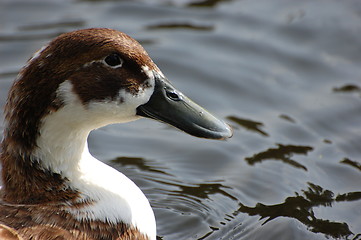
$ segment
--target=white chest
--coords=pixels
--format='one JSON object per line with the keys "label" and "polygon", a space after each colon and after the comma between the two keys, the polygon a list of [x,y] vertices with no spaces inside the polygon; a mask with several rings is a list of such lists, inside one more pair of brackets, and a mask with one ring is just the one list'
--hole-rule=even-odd
{"label": "white chest", "polygon": [[156,226],[154,214],[148,200],[142,192],[131,180],[121,173],[92,157],[88,152],[84,152],[82,160],[80,162],[79,171],[77,175],[73,175],[71,180],[72,188],[81,190],[83,200],[92,200],[94,203],[83,208],[76,209],[71,212],[78,220],[87,219],[100,220],[105,222],[116,223],[122,222],[130,224],[138,229],[143,233],[151,237],[151,239],[155,239],[156,233]]}

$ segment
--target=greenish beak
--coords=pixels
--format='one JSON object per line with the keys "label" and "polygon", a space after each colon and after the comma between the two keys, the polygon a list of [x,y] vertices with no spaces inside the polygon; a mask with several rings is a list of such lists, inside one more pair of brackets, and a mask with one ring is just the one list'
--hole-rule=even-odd
{"label": "greenish beak", "polygon": [[206,110],[192,101],[172,86],[168,80],[155,73],[155,84],[154,91],[150,99],[146,104],[142,105],[137,108],[137,115],[161,121],[171,125],[189,134],[197,137],[213,139],[225,139],[232,136],[232,129],[224,122],[216,118]]}

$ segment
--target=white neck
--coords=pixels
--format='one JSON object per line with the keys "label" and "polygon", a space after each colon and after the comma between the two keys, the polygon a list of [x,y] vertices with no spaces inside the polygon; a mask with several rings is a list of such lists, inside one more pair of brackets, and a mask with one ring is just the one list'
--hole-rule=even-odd
{"label": "white neck", "polygon": [[[73,99],[70,104],[69,102],[63,107],[47,116],[43,119],[37,143],[38,148],[33,157],[37,159],[44,168],[59,174],[69,180],[70,187],[80,192],[82,197],[81,201],[91,200],[94,203],[82,208],[69,210],[72,214],[80,220],[85,219],[101,220],[105,222],[118,223],[122,222],[127,223],[137,228],[152,239],[155,239],[155,220],[153,212],[147,199],[138,187],[129,179],[125,175],[106,165],[93,157],[89,152],[87,144],[87,137],[92,129],[108,124],[111,117],[93,112],[99,111],[101,103],[95,103],[96,107],[92,106],[83,106],[77,99]],[[108,106],[113,103],[103,103]],[[98,118],[95,116],[102,116]]]}

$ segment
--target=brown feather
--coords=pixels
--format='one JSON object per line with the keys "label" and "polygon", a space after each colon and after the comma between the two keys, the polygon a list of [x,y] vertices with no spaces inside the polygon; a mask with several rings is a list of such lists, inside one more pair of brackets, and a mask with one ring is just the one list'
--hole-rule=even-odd
{"label": "brown feather", "polygon": [[12,239],[53,240],[58,240],[62,239],[67,240],[124,240],[131,239],[148,240],[147,236],[141,233],[135,228],[123,223],[114,224],[106,223],[99,221],[88,221],[86,220],[80,221],[76,219],[66,210],[72,208],[63,204],[31,205],[20,205],[8,204],[4,202],[0,202],[0,216],[3,216],[0,220],[0,239]]}
{"label": "brown feather", "polygon": [[[64,103],[57,99],[56,92],[60,84],[66,80],[70,80],[74,87],[74,91],[85,106],[91,100],[114,99],[121,88],[136,95],[140,88],[148,87],[147,82],[148,77],[140,67],[145,66],[152,70],[159,70],[139,43],[125,34],[111,29],[85,29],[61,35],[55,39],[35,58],[30,60],[22,70],[11,88],[5,109],[5,127],[0,156],[3,184],[0,193],[0,239],[9,240],[48,240],[53,239],[82,240],[120,240],[135,239],[144,240],[149,238],[133,227],[123,223],[111,224],[106,222],[85,220],[79,221],[69,212],[73,208],[80,208],[93,202],[79,202],[79,192],[69,188],[68,180],[60,175],[45,169],[40,164],[39,159],[34,159],[32,154],[37,147],[36,141],[39,136],[43,117],[60,109]],[[119,54],[124,61],[124,65],[119,69],[107,69],[98,61],[115,52]],[[115,76],[123,76],[116,80]]]}
{"label": "brown feather", "polygon": [[2,224],[0,224],[0,239],[5,240],[23,240],[23,238],[19,236],[15,229],[14,229]]}

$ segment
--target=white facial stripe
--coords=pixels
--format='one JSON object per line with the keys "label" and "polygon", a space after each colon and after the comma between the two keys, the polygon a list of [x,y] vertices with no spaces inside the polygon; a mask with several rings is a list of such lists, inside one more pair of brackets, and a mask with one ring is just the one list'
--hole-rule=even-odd
{"label": "white facial stripe", "polygon": [[[154,90],[154,76],[147,80],[150,87],[140,89],[136,95],[133,94],[121,88],[116,99],[92,100],[86,106],[82,105],[80,99],[73,91],[73,84],[69,81],[64,81],[59,87],[57,91],[57,96],[65,105],[64,109],[59,109],[58,112],[69,108],[69,114],[75,114],[76,118],[71,117],[72,121],[78,121],[82,125],[90,124],[92,129],[98,128],[113,123],[119,123],[136,120],[139,116],[136,116],[136,108],[148,102]],[[75,113],[70,113],[71,110],[75,110]]]}
{"label": "white facial stripe", "polygon": [[[154,90],[154,76],[150,76],[149,83],[151,87],[140,90],[136,96],[123,89],[119,91],[118,100],[90,101],[87,105],[83,105],[80,99],[73,90],[73,85],[69,79],[58,86],[57,97],[65,104],[61,108],[43,118],[37,143],[38,148],[33,157],[41,162],[43,167],[61,175],[69,180],[68,184],[73,189],[79,190],[82,195],[80,202],[90,200],[91,204],[78,209],[65,207],[64,208],[80,220],[90,219],[114,223],[124,222],[130,224],[149,236],[152,240],[156,237],[154,215],[147,199],[136,185],[122,174],[110,167],[100,162],[90,155],[87,145],[87,137],[91,130],[111,123],[131,121],[137,119],[136,112],[137,107],[148,102]],[[120,97],[124,101],[119,101]]]}
{"label": "white facial stripe", "polygon": [[105,60],[106,59],[102,59],[100,60],[95,60],[84,64],[83,67],[84,68],[88,67],[95,63],[101,63],[107,67],[115,69],[118,68],[122,67],[123,61],[124,60],[121,60],[121,64],[115,66],[111,66],[106,63]]}

